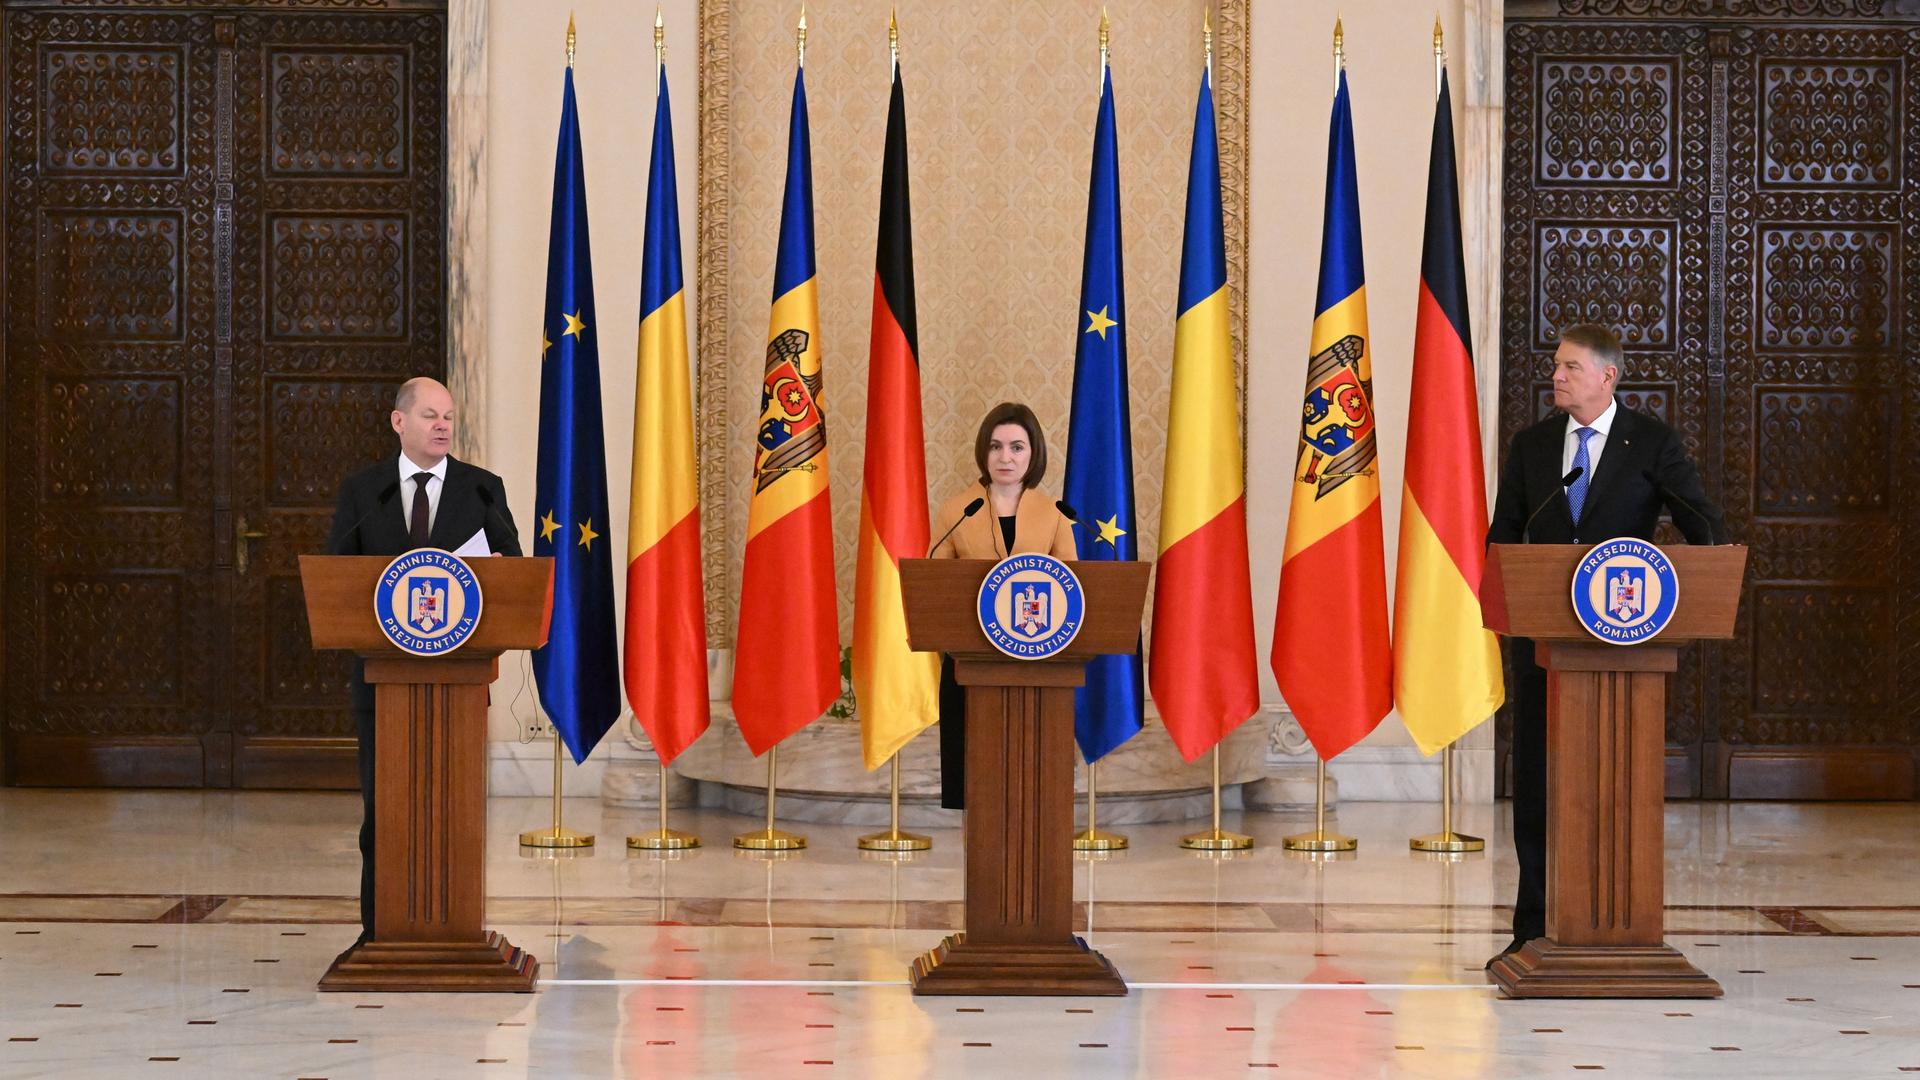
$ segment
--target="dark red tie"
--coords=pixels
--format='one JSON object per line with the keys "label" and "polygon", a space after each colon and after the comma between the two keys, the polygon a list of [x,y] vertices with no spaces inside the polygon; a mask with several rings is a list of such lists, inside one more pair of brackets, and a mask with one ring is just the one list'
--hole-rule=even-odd
{"label": "dark red tie", "polygon": [[430,509],[427,484],[433,477],[433,473],[421,472],[414,477],[415,487],[410,525],[410,541],[415,548],[423,547],[428,545]]}

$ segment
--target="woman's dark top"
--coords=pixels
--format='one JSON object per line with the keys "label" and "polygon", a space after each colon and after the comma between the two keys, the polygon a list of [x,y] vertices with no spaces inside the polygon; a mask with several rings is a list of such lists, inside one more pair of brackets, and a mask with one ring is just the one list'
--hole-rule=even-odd
{"label": "woman's dark top", "polygon": [[1004,542],[1003,551],[1010,554],[1015,535],[1015,516],[1000,516],[998,519]]}

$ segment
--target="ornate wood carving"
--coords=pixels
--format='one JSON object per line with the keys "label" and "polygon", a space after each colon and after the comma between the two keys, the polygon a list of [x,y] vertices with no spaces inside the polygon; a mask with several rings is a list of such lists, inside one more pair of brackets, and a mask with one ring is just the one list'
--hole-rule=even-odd
{"label": "ornate wood carving", "polygon": [[[352,782],[349,774],[287,764],[287,746],[346,746],[345,660],[308,650],[294,555],[321,545],[338,477],[392,448],[383,420],[400,379],[444,372],[444,0],[73,4],[32,0],[6,5],[6,389],[4,658],[8,779],[28,783],[248,783],[249,735],[276,736],[278,781]],[[104,769],[43,748],[78,737]],[[139,754],[113,749],[134,735],[146,740]],[[347,18],[312,9],[368,10]]]}
{"label": "ornate wood carving", "polygon": [[326,50],[277,50],[268,55],[268,66],[272,99],[269,107],[271,170],[277,174],[390,175],[403,172],[406,164],[407,102],[406,56],[398,52],[341,52]]}
{"label": "ornate wood carving", "polygon": [[[1731,535],[1753,547],[1746,597],[1735,641],[1686,656],[1673,688],[1668,726],[1670,786],[1712,796],[1767,794],[1780,780],[1779,753],[1792,751],[1800,793],[1821,791],[1820,762],[1848,752],[1915,759],[1916,734],[1906,722],[1920,705],[1920,577],[1893,553],[1920,538],[1920,515],[1903,468],[1920,443],[1920,276],[1902,272],[1920,249],[1920,139],[1909,130],[1920,106],[1920,19],[1887,16],[1875,0],[1508,0],[1502,440],[1545,413],[1553,329],[1575,315],[1622,325],[1629,346],[1622,398],[1679,428],[1727,515]],[[1882,797],[1911,797],[1914,768],[1877,770]],[[1670,113],[1657,108],[1661,72],[1674,79]],[[1640,23],[1617,15],[1671,16]]]}
{"label": "ornate wood carving", "polygon": [[176,48],[132,48],[110,49],[54,47],[42,51],[42,92],[45,96],[42,165],[48,174],[123,173],[170,174],[178,171],[181,155],[182,78],[183,50]]}

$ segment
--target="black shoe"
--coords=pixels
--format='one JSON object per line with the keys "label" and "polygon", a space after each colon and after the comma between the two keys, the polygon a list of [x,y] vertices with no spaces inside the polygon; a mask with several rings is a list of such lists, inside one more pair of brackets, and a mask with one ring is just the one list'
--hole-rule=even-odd
{"label": "black shoe", "polygon": [[1504,957],[1519,951],[1524,947],[1525,942],[1517,936],[1498,954],[1488,959],[1482,969],[1489,970],[1495,963]]}

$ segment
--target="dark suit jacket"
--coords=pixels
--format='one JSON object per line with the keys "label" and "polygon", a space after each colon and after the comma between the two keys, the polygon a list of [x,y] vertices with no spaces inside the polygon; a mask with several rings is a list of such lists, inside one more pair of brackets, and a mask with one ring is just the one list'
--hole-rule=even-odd
{"label": "dark suit jacket", "polygon": [[[341,486],[327,544],[328,555],[373,555],[396,556],[413,548],[407,526],[408,508],[398,486],[397,453],[350,475]],[[439,504],[427,545],[452,551],[484,527],[491,551],[514,557],[522,553],[500,476],[450,457]],[[354,661],[353,707],[368,712],[375,706],[371,688],[361,679],[361,663]],[[491,510],[481,496],[482,488],[492,496]]]}
{"label": "dark suit jacket", "polygon": [[[1620,406],[1585,498],[1582,521],[1576,529],[1561,483],[1567,415],[1561,411],[1521,432],[1513,441],[1501,476],[1487,543],[1595,543],[1622,535],[1652,540],[1663,505],[1691,544],[1706,544],[1726,539],[1722,511],[1708,499],[1698,473],[1678,434],[1659,420]],[[1526,528],[1527,517],[1543,503],[1547,504]]]}

